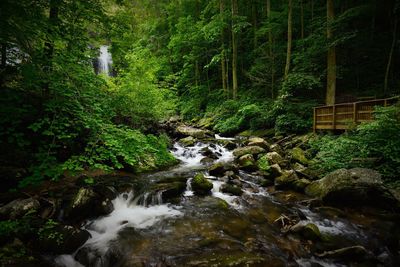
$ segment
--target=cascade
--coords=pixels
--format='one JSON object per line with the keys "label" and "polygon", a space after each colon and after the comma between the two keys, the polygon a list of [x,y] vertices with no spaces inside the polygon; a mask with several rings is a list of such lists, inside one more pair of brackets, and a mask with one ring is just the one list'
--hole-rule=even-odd
{"label": "cascade", "polygon": [[97,70],[99,74],[102,73],[106,74],[107,76],[111,76],[112,74],[111,69],[112,71],[112,58],[111,54],[108,49],[109,49],[109,46],[103,45],[101,46],[100,47],[100,54],[97,60],[98,60],[98,66]]}

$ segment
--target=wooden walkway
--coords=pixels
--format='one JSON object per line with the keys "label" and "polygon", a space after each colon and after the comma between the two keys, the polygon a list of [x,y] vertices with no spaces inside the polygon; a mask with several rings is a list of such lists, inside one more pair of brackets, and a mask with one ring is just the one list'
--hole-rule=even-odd
{"label": "wooden walkway", "polygon": [[314,119],[313,128],[314,132],[317,130],[345,130],[359,123],[373,120],[373,114],[375,106],[386,106],[394,104],[399,101],[399,97],[390,98],[373,100],[372,100],[338,104],[334,105],[317,107],[314,108]]}

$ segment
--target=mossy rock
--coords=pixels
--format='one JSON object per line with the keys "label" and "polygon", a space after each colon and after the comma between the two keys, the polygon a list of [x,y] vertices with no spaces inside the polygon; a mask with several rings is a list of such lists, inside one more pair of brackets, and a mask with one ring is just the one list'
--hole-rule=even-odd
{"label": "mossy rock", "polygon": [[292,170],[288,171],[283,172],[283,174],[275,179],[275,187],[278,189],[294,188],[294,185],[297,180],[299,180],[297,174]]}
{"label": "mossy rock", "polygon": [[197,142],[196,138],[192,137],[193,136],[189,136],[184,138],[183,138],[179,140],[179,143],[186,147],[191,146],[192,146]]}
{"label": "mossy rock", "polygon": [[256,155],[265,152],[265,149],[261,147],[255,146],[245,146],[247,147],[242,147],[238,148],[233,151],[233,155],[238,158],[244,155],[249,154]]}
{"label": "mossy rock", "polygon": [[315,224],[311,223],[304,224],[300,222],[295,225],[294,225],[290,228],[290,232],[295,233],[309,240],[317,241],[322,239],[322,236],[319,229]]}
{"label": "mossy rock", "polygon": [[209,181],[207,180],[203,174],[199,173],[195,175],[191,182],[192,188],[192,189],[196,195],[205,195],[209,194],[212,188],[213,188],[213,184]]}
{"label": "mossy rock", "polygon": [[221,187],[221,191],[224,193],[228,193],[237,196],[239,196],[243,194],[243,192],[241,188],[235,185],[226,184]]}
{"label": "mossy rock", "polygon": [[222,163],[218,162],[219,163],[216,163],[210,166],[210,168],[208,170],[210,175],[215,176],[222,176],[224,174],[225,170],[224,165]]}
{"label": "mossy rock", "polygon": [[239,168],[245,170],[252,171],[257,170],[257,166],[254,158],[253,155],[249,154],[248,154],[241,156],[238,160]]}
{"label": "mossy rock", "polygon": [[290,152],[291,155],[293,160],[300,163],[304,165],[308,165],[310,161],[306,156],[304,150],[303,150],[299,147],[294,147]]}

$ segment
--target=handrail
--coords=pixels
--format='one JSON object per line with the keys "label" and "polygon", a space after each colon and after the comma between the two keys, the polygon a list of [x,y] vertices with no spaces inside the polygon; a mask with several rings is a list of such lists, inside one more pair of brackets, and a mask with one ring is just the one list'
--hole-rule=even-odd
{"label": "handrail", "polygon": [[348,129],[352,125],[362,122],[374,120],[373,119],[374,106],[384,106],[391,105],[397,102],[400,98],[399,96],[395,97],[361,101],[322,106],[314,107],[313,126],[313,131],[320,130],[344,130]]}

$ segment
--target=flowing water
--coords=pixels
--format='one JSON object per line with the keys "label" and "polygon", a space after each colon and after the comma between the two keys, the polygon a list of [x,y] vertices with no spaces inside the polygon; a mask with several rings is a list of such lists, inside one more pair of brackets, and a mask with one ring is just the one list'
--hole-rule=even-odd
{"label": "flowing water", "polygon": [[100,54],[97,60],[98,60],[98,73],[102,73],[108,75],[106,76],[111,76],[112,61],[112,57],[110,52],[109,51],[109,46],[103,45],[101,46],[100,47]]}
{"label": "flowing water", "polygon": [[[61,255],[55,259],[55,265],[69,267],[92,266],[100,267],[117,266],[346,266],[331,259],[320,259],[312,252],[317,249],[314,244],[292,235],[284,234],[276,221],[283,214],[288,215],[301,214],[301,223],[305,224],[311,222],[318,226],[322,234],[331,239],[322,250],[355,245],[362,245],[376,254],[390,253],[385,242],[391,238],[387,231],[392,225],[386,221],[353,212],[347,214],[333,209],[319,210],[312,210],[305,205],[307,198],[300,194],[292,192],[281,192],[260,187],[259,183],[262,178],[254,174],[241,171],[238,174],[243,192],[242,196],[235,196],[221,192],[221,187],[227,182],[227,178],[219,178],[209,175],[206,166],[201,163],[203,150],[207,148],[219,157],[215,161],[230,164],[233,160],[232,153],[220,145],[212,143],[198,143],[190,147],[184,147],[176,143],[171,152],[181,161],[180,165],[170,170],[143,175],[150,185],[166,178],[183,177],[187,187],[177,202],[163,199],[164,191],[137,193],[133,191],[122,192],[112,202],[114,209],[111,214],[86,223],[83,228],[88,230],[92,237],[72,255]],[[196,172],[203,172],[213,185],[211,195],[203,197],[195,196],[190,185],[191,180]]]}

